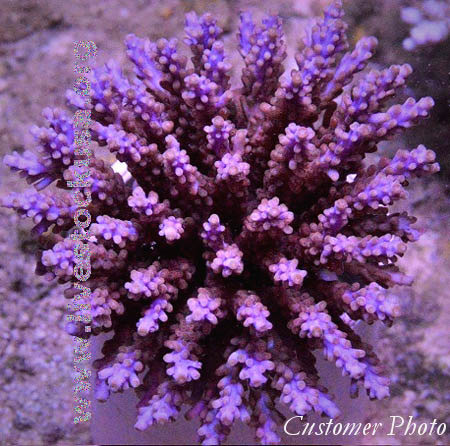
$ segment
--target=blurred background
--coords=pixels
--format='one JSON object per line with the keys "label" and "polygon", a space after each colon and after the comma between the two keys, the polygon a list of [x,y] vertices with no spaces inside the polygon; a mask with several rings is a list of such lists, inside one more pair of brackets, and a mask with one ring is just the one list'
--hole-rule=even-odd
{"label": "blurred background", "polygon": [[[413,287],[393,291],[400,297],[403,314],[391,329],[378,328],[375,348],[392,379],[391,399],[367,404],[363,416],[365,421],[389,423],[390,415],[414,416],[416,422],[450,422],[450,397],[449,374],[450,354],[448,330],[450,325],[449,278],[450,264],[448,175],[450,171],[449,53],[450,1],[380,0],[345,0],[350,43],[365,35],[375,35],[379,40],[379,49],[373,60],[374,65],[410,63],[414,69],[404,96],[432,96],[436,104],[428,120],[380,147],[386,156],[401,147],[412,148],[421,142],[437,153],[442,171],[433,178],[416,180],[410,187],[410,198],[400,206],[419,218],[418,226],[427,230],[420,240],[411,246],[400,263],[416,278]],[[28,129],[32,124],[43,125],[41,110],[46,106],[64,106],[64,93],[74,82],[73,40],[94,40],[99,48],[97,64],[113,58],[125,65],[124,37],[131,31],[141,37],[182,37],[184,16],[187,11],[212,12],[225,32],[226,47],[235,48],[239,9],[253,10],[256,16],[275,11],[283,18],[289,57],[301,44],[302,30],[314,16],[320,13],[329,0],[82,0],[74,2],[59,0],[0,0],[0,157],[14,150],[21,151],[33,146]],[[88,424],[73,425],[73,403],[72,338],[64,332],[66,302],[58,286],[34,275],[36,244],[31,235],[29,222],[17,218],[10,210],[0,209],[0,445],[93,444]],[[13,190],[20,191],[27,185],[0,164],[0,197]],[[400,437],[385,437],[381,434],[377,437],[357,438],[355,444],[405,444]],[[449,438],[411,436],[407,444],[449,444]],[[238,76],[242,65],[235,50],[231,58]]]}

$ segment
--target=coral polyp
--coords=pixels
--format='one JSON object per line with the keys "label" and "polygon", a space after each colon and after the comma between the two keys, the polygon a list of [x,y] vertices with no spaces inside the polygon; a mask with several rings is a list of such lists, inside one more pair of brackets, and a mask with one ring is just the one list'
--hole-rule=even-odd
{"label": "coral polyp", "polygon": [[[419,236],[414,216],[389,210],[389,206],[406,197],[405,187],[412,178],[438,171],[434,153],[421,145],[412,150],[400,149],[393,158],[366,156],[377,151],[377,144],[427,117],[434,101],[429,97],[386,106],[413,71],[409,65],[394,65],[384,70],[365,70],[378,45],[375,37],[363,37],[349,52],[341,2],[336,0],[306,33],[304,48],[295,55],[296,67],[285,73],[286,47],[280,18],[270,15],[257,24],[249,13],[242,13],[237,45],[244,62],[240,85],[231,85],[231,65],[226,56],[219,26],[211,15],[187,14],[185,39],[193,58],[186,57],[175,39],[153,41],[131,35],[126,38],[127,53],[135,74],[128,78],[114,61],[90,73],[92,137],[126,165],[132,179],[126,183],[106,160],[90,160],[91,213],[95,218],[90,237],[92,274],[89,280],[93,335],[112,330],[114,336],[103,347],[104,357],[96,361],[97,375],[96,397],[105,401],[111,393],[134,388],[140,399],[135,427],[142,431],[155,424],[174,420],[188,407],[185,416],[202,420],[198,433],[202,444],[218,444],[225,440],[236,419],[252,425],[261,444],[279,443],[277,427],[281,422],[276,405],[282,404],[298,416],[314,411],[333,418],[340,413],[330,393],[321,385],[313,352],[320,352],[349,378],[353,396],[361,386],[373,400],[389,396],[388,383],[374,351],[354,331],[356,321],[392,323],[399,313],[399,306],[389,287],[411,284],[412,278],[400,271],[395,262]],[[71,119],[61,110],[45,110],[48,127],[32,129],[38,151],[8,154],[4,162],[25,177],[35,189],[8,197],[3,204],[32,219],[44,246],[36,272],[63,283],[70,282],[76,260],[73,252],[74,240],[65,237],[72,226],[75,203],[62,182],[74,177],[75,144]],[[68,327],[71,334],[85,337],[83,322],[73,322]],[[88,107],[73,91],[67,95],[70,104],[79,108]]]}

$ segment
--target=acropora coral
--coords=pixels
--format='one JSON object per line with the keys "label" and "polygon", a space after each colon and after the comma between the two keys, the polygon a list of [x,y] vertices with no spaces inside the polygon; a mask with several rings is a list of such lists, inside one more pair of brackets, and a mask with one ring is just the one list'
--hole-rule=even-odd
{"label": "acropora coral", "polygon": [[450,5],[448,1],[430,0],[422,1],[418,2],[414,0],[410,0],[405,7],[401,8],[400,16],[403,21],[411,26],[409,36],[403,40],[403,46],[406,50],[411,51],[419,47],[438,43],[444,41],[448,37],[450,29]]}
{"label": "acropora coral", "polygon": [[[392,323],[400,309],[389,287],[411,284],[412,278],[398,270],[395,261],[405,253],[406,245],[420,237],[413,216],[388,211],[391,204],[406,197],[405,187],[412,178],[439,170],[434,153],[421,145],[412,150],[399,150],[392,159],[366,155],[376,152],[378,143],[410,127],[428,115],[434,101],[429,97],[386,106],[413,71],[409,65],[394,65],[384,70],[364,70],[378,45],[375,37],[363,37],[349,52],[341,2],[336,0],[306,33],[304,48],[295,55],[296,68],[285,74],[286,45],[280,17],[267,16],[258,25],[249,13],[241,13],[238,48],[244,62],[240,85],[231,86],[231,66],[226,57],[219,27],[212,15],[187,14],[185,42],[193,52],[190,60],[179,50],[176,39],[152,41],[129,34],[126,40],[127,53],[136,74],[127,78],[113,61],[91,72],[92,137],[125,164],[133,179],[125,183],[106,160],[91,159],[92,224],[90,296],[93,335],[113,330],[113,337],[103,345],[103,358],[96,361],[97,376],[96,397],[101,400],[132,387],[140,397],[136,426],[140,430],[175,419],[187,408],[185,417],[202,421],[198,433],[201,444],[218,444],[225,440],[236,419],[252,425],[261,444],[279,443],[280,403],[299,416],[314,411],[334,418],[340,413],[331,395],[320,383],[313,352],[317,350],[349,377],[352,396],[362,387],[373,400],[389,396],[388,380],[373,349],[354,332],[357,321]],[[67,237],[73,225],[74,203],[64,184],[74,176],[74,142],[71,118],[62,110],[45,109],[48,127],[32,129],[38,150],[7,155],[4,163],[24,176],[35,188],[22,194],[13,193],[3,204],[32,219],[43,246],[36,272],[65,284],[71,280],[75,263],[73,240]],[[72,91],[66,94],[71,105],[82,109],[86,104]],[[68,328],[73,335],[85,336],[82,322],[73,322]],[[74,295],[73,285],[66,290],[67,297]],[[41,191],[52,183],[51,192]]]}

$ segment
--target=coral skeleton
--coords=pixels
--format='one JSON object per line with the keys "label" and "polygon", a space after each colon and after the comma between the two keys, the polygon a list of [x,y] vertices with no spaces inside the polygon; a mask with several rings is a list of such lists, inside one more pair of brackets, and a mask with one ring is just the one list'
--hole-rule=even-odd
{"label": "coral skeleton", "polygon": [[[392,323],[399,313],[399,306],[389,287],[411,284],[412,278],[400,271],[395,262],[420,235],[412,215],[391,212],[388,207],[407,196],[405,188],[413,178],[439,171],[434,152],[421,145],[412,150],[400,149],[393,158],[366,156],[377,151],[377,144],[427,118],[434,101],[429,97],[387,105],[413,71],[409,65],[394,65],[383,70],[365,69],[377,46],[377,39],[365,36],[349,51],[341,1],[334,1],[307,31],[304,48],[295,55],[296,68],[284,73],[286,46],[280,17],[268,16],[256,24],[250,13],[242,13],[237,43],[244,62],[240,85],[231,85],[231,66],[225,54],[219,26],[211,15],[187,14],[185,42],[192,52],[191,60],[184,55],[175,39],[153,41],[130,34],[126,40],[127,54],[135,72],[128,78],[113,61],[91,72],[91,104],[86,105],[71,91],[66,95],[70,105],[91,111],[93,139],[126,165],[132,180],[125,182],[108,162],[92,158],[90,168],[92,229],[90,235],[91,276],[86,283],[93,291],[82,299],[91,305],[92,333],[84,333],[84,318],[73,319],[68,328],[70,334],[86,337],[112,331],[112,338],[103,344],[103,357],[93,363],[97,370],[96,397],[101,400],[132,387],[140,398],[135,427],[140,430],[184,416],[200,420],[199,441],[204,445],[224,442],[236,419],[253,426],[256,439],[264,445],[281,442],[276,428],[282,424],[280,404],[302,417],[312,411],[333,418],[340,414],[332,395],[320,382],[314,354],[321,354],[350,379],[349,391],[355,396],[359,386],[374,400],[389,396],[388,380],[374,351],[355,332],[356,321]],[[70,283],[76,260],[73,251],[74,241],[67,237],[73,224],[74,203],[62,180],[74,179],[75,144],[71,119],[64,111],[45,109],[48,126],[32,129],[37,150],[8,154],[3,161],[35,187],[21,194],[12,194],[2,204],[33,220],[42,245],[36,272],[62,284]],[[76,291],[71,283],[64,293],[70,298]]]}

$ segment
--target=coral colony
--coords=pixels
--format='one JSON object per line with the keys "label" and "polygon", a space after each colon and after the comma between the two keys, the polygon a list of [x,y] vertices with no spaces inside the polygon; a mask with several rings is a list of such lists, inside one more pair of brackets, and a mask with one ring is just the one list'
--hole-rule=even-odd
{"label": "coral colony", "polygon": [[[133,178],[128,184],[104,161],[92,158],[90,166],[91,214],[97,218],[89,233],[92,275],[85,283],[93,292],[82,297],[90,302],[93,334],[113,331],[113,336],[103,347],[104,357],[93,363],[97,370],[96,397],[105,401],[111,393],[134,388],[140,398],[136,426],[140,430],[175,419],[183,412],[188,419],[200,420],[198,434],[202,444],[218,444],[225,440],[236,419],[253,426],[257,440],[263,444],[278,443],[279,404],[300,416],[313,411],[335,418],[340,411],[320,382],[312,352],[319,351],[351,379],[350,392],[355,396],[360,385],[373,400],[389,396],[388,382],[372,349],[353,331],[357,321],[392,323],[400,308],[388,288],[411,283],[411,278],[399,271],[394,262],[419,235],[412,225],[416,219],[404,213],[389,213],[388,206],[407,196],[404,188],[413,177],[438,171],[434,153],[421,145],[410,151],[400,149],[392,159],[381,157],[369,166],[365,156],[377,150],[376,144],[427,116],[434,103],[430,97],[385,106],[412,73],[409,64],[363,72],[378,43],[374,37],[363,37],[349,53],[341,2],[336,0],[307,33],[304,49],[295,56],[297,68],[283,74],[286,47],[279,17],[269,16],[257,25],[248,12],[241,15],[239,51],[244,61],[240,86],[230,86],[230,70],[216,21],[211,15],[187,14],[185,41],[194,55],[190,61],[180,53],[176,41],[161,39],[156,42],[129,35],[125,44],[136,75],[128,79],[113,62],[90,73],[92,137],[126,165]],[[26,177],[37,189],[12,196],[3,204],[34,220],[44,246],[36,272],[63,283],[70,281],[76,261],[72,239],[62,237],[73,225],[74,202],[59,180],[86,176],[88,167],[75,168],[71,120],[60,110],[45,110],[48,127],[32,129],[39,152],[6,155],[6,164]],[[82,321],[69,325],[70,334],[87,337]],[[85,104],[72,90],[67,99],[79,109]],[[61,187],[50,193],[40,191],[54,181]],[[80,292],[70,287],[67,296]]]}

